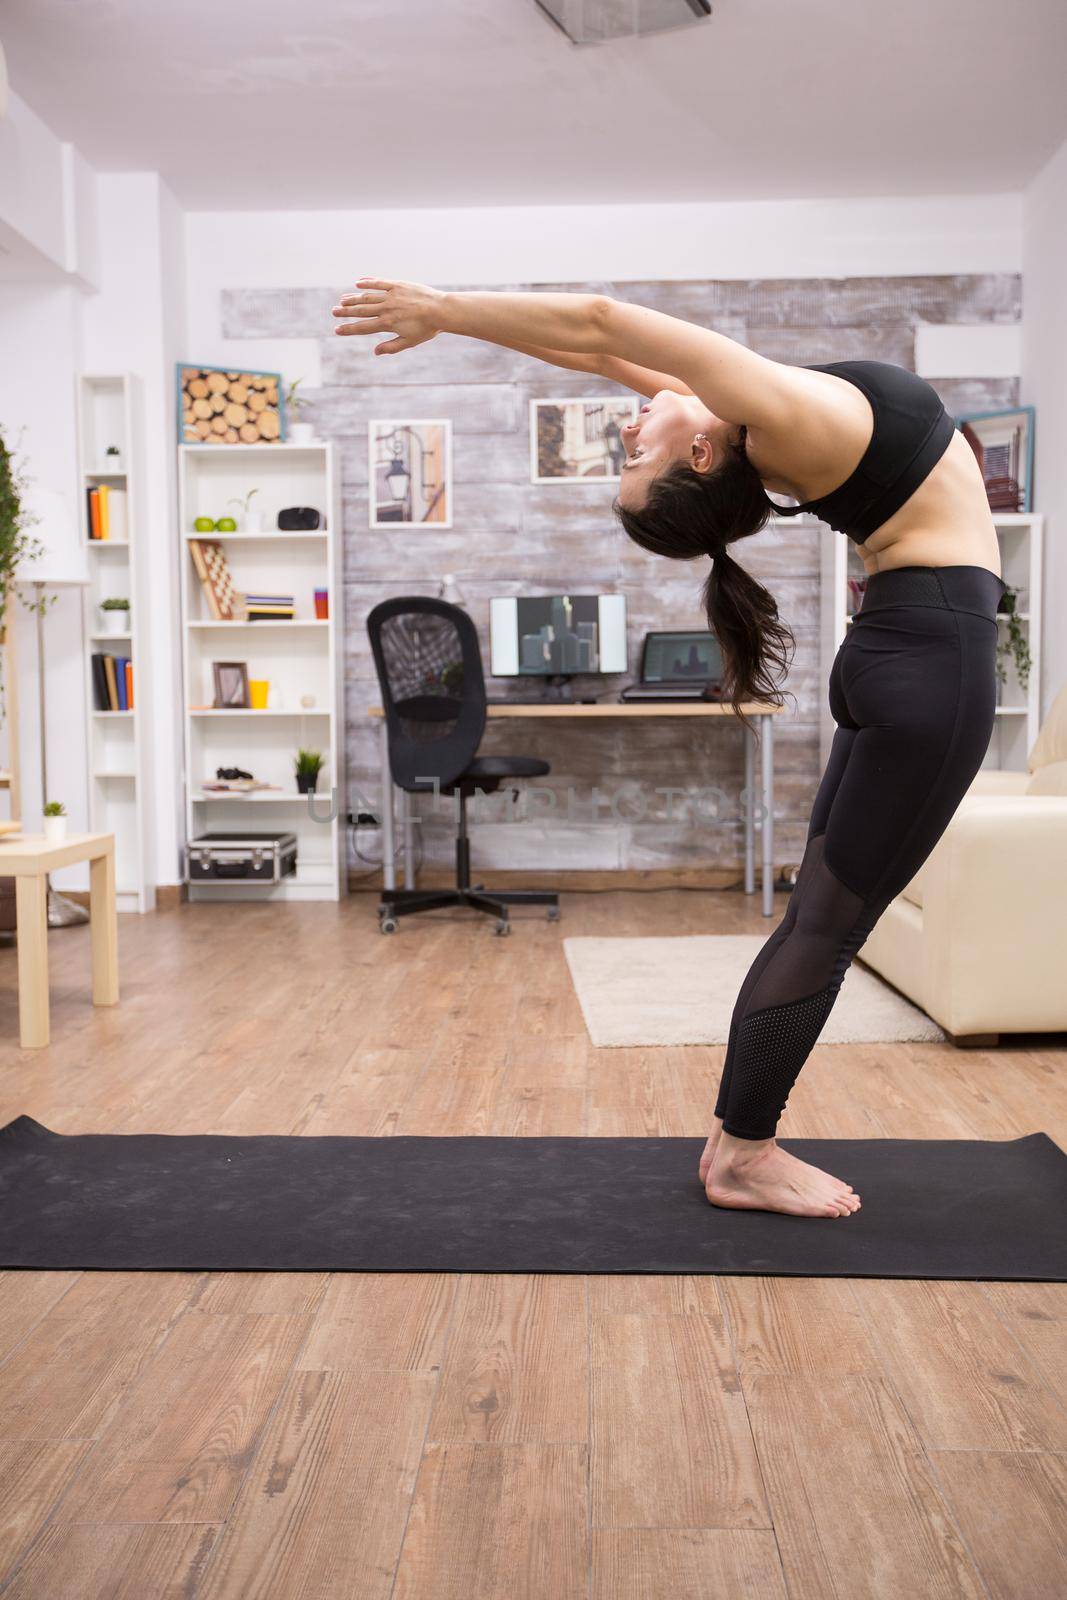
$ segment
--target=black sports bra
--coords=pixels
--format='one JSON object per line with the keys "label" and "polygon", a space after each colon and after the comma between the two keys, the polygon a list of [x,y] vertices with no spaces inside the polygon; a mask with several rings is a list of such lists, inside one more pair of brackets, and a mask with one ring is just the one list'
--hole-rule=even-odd
{"label": "black sports bra", "polygon": [[807,365],[806,370],[829,372],[850,381],[868,397],[875,415],[872,437],[862,459],[846,481],[826,495],[800,505],[783,506],[772,500],[776,515],[790,516],[810,511],[859,544],[889,519],[910,497],[948,447],[955,430],[955,422],[930,384],[914,373],[897,365],[871,359]]}

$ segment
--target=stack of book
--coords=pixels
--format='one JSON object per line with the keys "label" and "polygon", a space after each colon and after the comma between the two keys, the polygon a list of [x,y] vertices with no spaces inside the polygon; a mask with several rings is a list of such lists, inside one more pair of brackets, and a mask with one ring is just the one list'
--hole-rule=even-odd
{"label": "stack of book", "polygon": [[134,709],[133,666],[129,658],[114,656],[108,653],[92,653],[92,669],[95,706],[98,711],[125,711]]}
{"label": "stack of book", "polygon": [[249,594],[244,597],[247,621],[264,621],[293,620],[295,613],[294,600],[293,596],[265,595],[253,595]]}
{"label": "stack of book", "polygon": [[128,538],[126,491],[103,484],[87,488],[87,511],[89,536],[90,540],[110,540],[116,542],[127,542]]}

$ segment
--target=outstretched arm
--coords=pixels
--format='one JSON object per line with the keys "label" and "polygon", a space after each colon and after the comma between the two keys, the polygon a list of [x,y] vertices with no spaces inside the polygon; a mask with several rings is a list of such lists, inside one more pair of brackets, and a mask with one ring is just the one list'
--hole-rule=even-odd
{"label": "outstretched arm", "polygon": [[584,371],[604,377],[649,398],[661,390],[668,389],[681,394],[692,394],[691,390],[679,379],[669,374],[642,367],[614,356],[582,354],[508,340],[504,346],[566,370]]}
{"label": "outstretched arm", "polygon": [[355,319],[338,327],[337,333],[375,333],[390,330],[396,337],[375,348],[378,354],[411,348],[443,331],[508,345],[523,345],[619,360],[647,372],[670,372],[726,421],[769,427],[784,426],[801,395],[790,368],[761,356],[727,336],[651,309],[598,295],[546,292],[443,291],[395,280],[359,279],[359,293],[344,297],[334,314]]}

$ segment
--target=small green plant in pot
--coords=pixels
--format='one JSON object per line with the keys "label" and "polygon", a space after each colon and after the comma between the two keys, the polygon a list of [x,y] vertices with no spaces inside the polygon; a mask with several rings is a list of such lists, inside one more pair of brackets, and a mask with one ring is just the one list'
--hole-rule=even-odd
{"label": "small green plant in pot", "polygon": [[296,444],[307,444],[313,442],[314,431],[312,423],[301,420],[301,410],[310,404],[306,397],[298,392],[299,385],[303,382],[303,378],[297,378],[290,383],[286,391],[284,401],[287,418],[287,441]]}
{"label": "small green plant in pot", "polygon": [[1019,688],[1025,693],[1028,687],[1031,664],[1031,658],[1027,634],[1017,611],[1018,590],[1008,585],[998,607],[998,615],[1006,616],[1007,638],[1001,636],[998,640],[996,669],[998,681],[1003,686],[1008,679],[1004,659],[1009,657],[1013,660]]}
{"label": "small green plant in pot", "polygon": [[314,793],[317,787],[318,777],[324,763],[322,754],[316,751],[299,749],[295,758],[295,774],[298,793],[307,794]]}
{"label": "small green plant in pot", "polygon": [[67,816],[64,805],[57,801],[50,801],[43,806],[44,832],[46,840],[50,843],[57,843],[65,839],[67,830]]}
{"label": "small green plant in pot", "polygon": [[252,500],[260,492],[258,488],[252,488],[242,497],[231,498],[227,503],[239,507],[241,511],[241,531],[248,532],[262,532],[264,527],[264,514],[262,509],[252,509]]}
{"label": "small green plant in pot", "polygon": [[124,597],[107,597],[100,602],[99,611],[102,632],[111,635],[121,635],[129,632],[131,608],[129,599]]}

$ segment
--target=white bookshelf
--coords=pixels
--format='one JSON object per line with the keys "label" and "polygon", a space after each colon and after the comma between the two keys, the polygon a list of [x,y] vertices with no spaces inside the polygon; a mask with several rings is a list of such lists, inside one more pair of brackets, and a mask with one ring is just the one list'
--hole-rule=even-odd
{"label": "white bookshelf", "polygon": [[[1021,688],[1010,653],[998,657],[1006,674],[1004,683],[998,682],[998,700],[994,729],[983,767],[990,769],[1025,771],[1027,755],[1039,732],[1040,708],[1043,516],[1036,513],[994,513],[1001,553],[1002,578],[1017,591],[1018,614],[1029,644],[1031,663],[1027,687]],[[855,608],[848,585],[849,578],[863,579],[866,575],[860,555],[851,541],[821,525],[825,533],[821,546],[820,636],[823,680],[826,678]],[[820,725],[820,763],[825,767],[835,726],[824,697]],[[1001,639],[1007,644],[1008,625],[1006,616],[997,621]],[[791,521],[815,521],[804,516]]]}
{"label": "white bookshelf", "polygon": [[[79,486],[79,521],[89,569],[89,584],[83,592],[83,630],[88,733],[90,830],[114,833],[116,842],[116,892],[118,910],[143,913],[155,908],[155,885],[151,870],[152,772],[146,731],[151,727],[146,641],[149,611],[145,549],[147,522],[141,470],[144,456],[142,425],[144,406],[139,378],[129,373],[79,376],[76,395]],[[103,711],[97,704],[92,665],[94,652],[131,660],[135,707],[126,711]],[[87,491],[101,484],[126,493],[126,537],[101,540],[91,538]],[[107,597],[124,597],[132,603],[127,623],[122,633],[105,631],[98,607]],[[108,446],[114,444],[123,452],[117,463],[105,455]]]}
{"label": "white bookshelf", "polygon": [[[333,444],[307,445],[182,445],[178,446],[184,699],[184,775],[187,840],[209,832],[294,832],[297,837],[297,872],[276,885],[230,881],[188,884],[194,900],[336,900],[346,889],[341,626],[340,493]],[[213,618],[189,552],[190,539],[217,540],[224,549],[235,588],[241,593],[292,594],[296,613],[293,621],[220,621]],[[217,661],[244,661],[251,679],[266,679],[271,687],[267,709],[215,709],[212,664]],[[205,793],[202,786],[221,767],[236,766],[277,787],[243,796]],[[311,815],[307,798],[296,791],[293,760],[298,747],[320,750],[325,758]],[[315,506],[326,520],[319,530],[278,531],[277,512],[291,506]],[[263,515],[264,529],[247,529],[233,500],[243,498],[252,487],[260,490],[252,503]],[[196,532],[196,518],[236,516],[237,532]],[[329,619],[315,618],[314,589],[328,589]]]}

